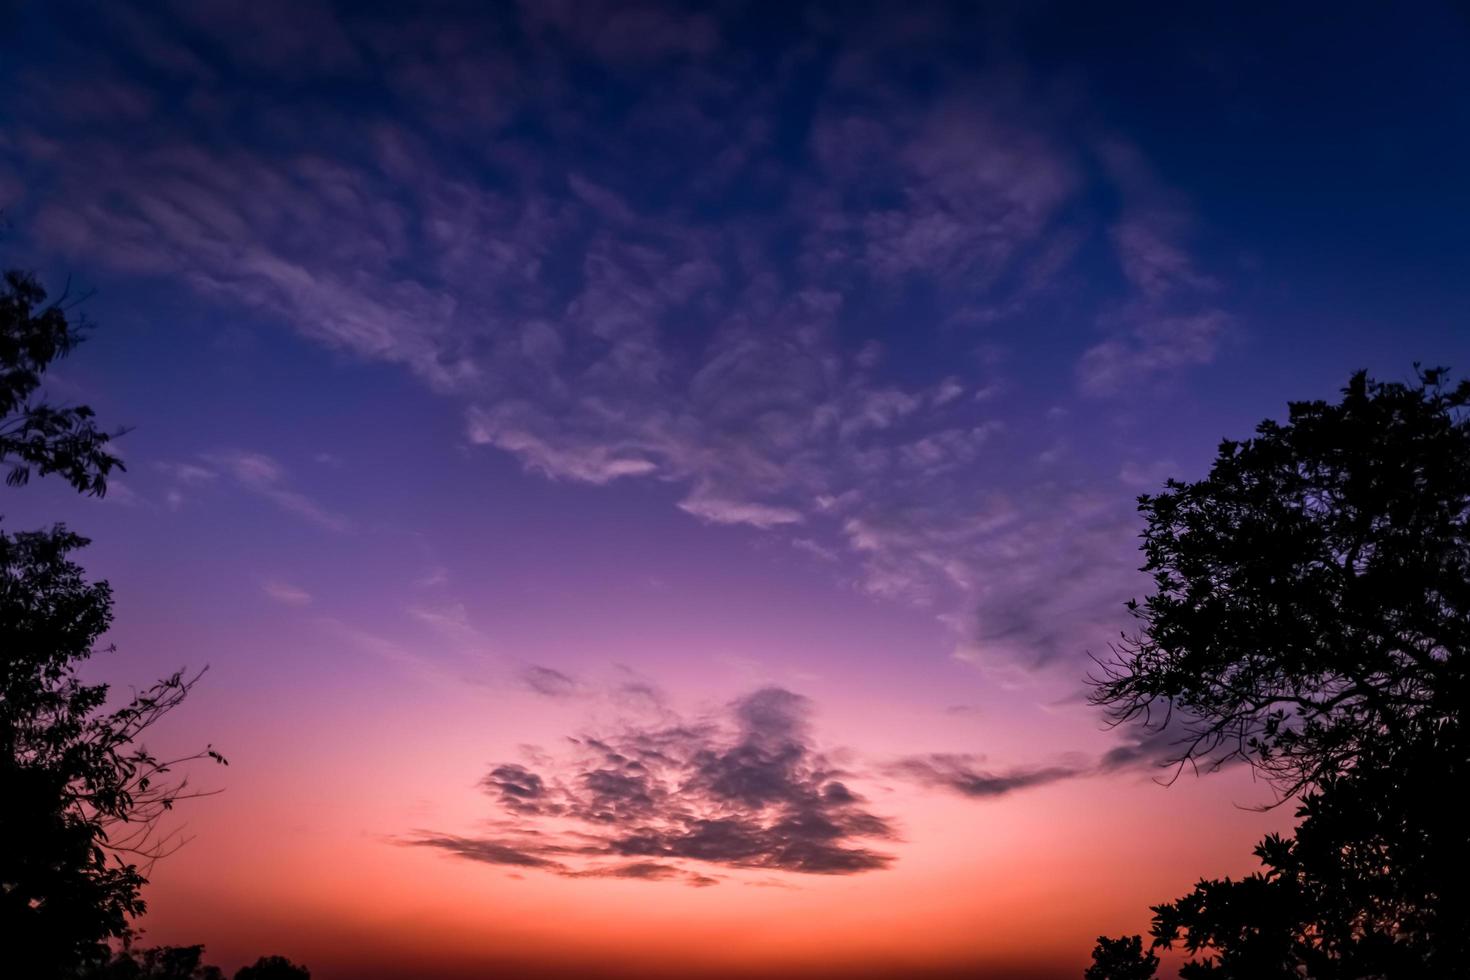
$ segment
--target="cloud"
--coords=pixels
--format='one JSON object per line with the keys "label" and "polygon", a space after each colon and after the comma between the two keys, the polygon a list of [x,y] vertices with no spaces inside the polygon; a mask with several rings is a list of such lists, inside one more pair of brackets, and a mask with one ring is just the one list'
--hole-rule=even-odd
{"label": "cloud", "polygon": [[540,776],[520,765],[514,764],[504,764],[494,768],[482,781],[481,785],[496,796],[502,808],[517,813],[540,813],[547,797],[547,786]]}
{"label": "cloud", "polygon": [[1076,366],[1077,385],[1086,396],[1099,397],[1147,390],[1152,383],[1186,368],[1209,364],[1215,359],[1232,325],[1234,317],[1208,299],[1220,284],[1198,270],[1184,243],[1194,220],[1182,195],[1164,185],[1137,147],[1118,137],[1100,140],[1095,151],[1121,197],[1120,215],[1108,231],[1120,269],[1136,296],[1114,317],[1113,336],[1085,350]]}
{"label": "cloud", "polygon": [[536,693],[547,697],[562,698],[571,696],[578,692],[578,684],[574,678],[558,670],[540,665],[529,665],[521,672],[520,678],[525,687]]}
{"label": "cloud", "polygon": [[558,869],[562,867],[558,862],[520,850],[510,846],[487,840],[438,835],[425,834],[405,842],[411,845],[436,848],[469,860],[490,864],[530,868]]}
{"label": "cloud", "polygon": [[[1104,549],[1131,551],[1129,505],[1106,517],[1087,510],[1060,476],[1034,473],[1038,425],[996,342],[979,342],[975,329],[1070,295],[1075,256],[1098,234],[1083,204],[1100,192],[1120,202],[1105,232],[1130,298],[1098,319],[1107,332],[1075,353],[1076,394],[1092,399],[1139,391],[1219,356],[1233,323],[1189,248],[1190,210],[1129,143],[1080,135],[1076,108],[1017,72],[979,72],[924,55],[945,28],[887,11],[808,23],[786,39],[772,38],[771,63],[734,56],[732,14],[651,2],[596,7],[542,2],[455,18],[340,10],[298,19],[291,39],[263,37],[270,14],[193,13],[187,24],[133,12],[108,13],[120,50],[95,57],[79,45],[52,74],[85,78],[119,107],[174,106],[151,126],[63,125],[68,92],[45,85],[25,97],[0,149],[0,169],[48,192],[14,215],[39,250],[185,289],[201,304],[288,326],[320,346],[403,368],[456,407],[469,445],[506,455],[535,477],[601,486],[645,483],[696,522],[751,527],[822,557],[839,584],[940,615],[969,661],[1035,665],[1082,653],[1088,631],[1117,613],[1130,572]],[[345,533],[352,521],[304,493],[273,458],[234,450],[168,471],[178,493],[224,478],[325,529]],[[261,87],[229,82],[286,72],[304,96],[284,108]],[[369,108],[332,99],[354,83],[381,86],[389,98]],[[605,73],[619,98],[576,84],[590,66]],[[185,79],[195,95],[178,107],[172,91]]]}
{"label": "cloud", "polygon": [[762,688],[734,702],[723,721],[679,722],[572,738],[573,757],[543,773],[513,762],[495,766],[481,783],[503,817],[504,832],[493,837],[467,838],[425,832],[407,841],[473,860],[542,868],[571,877],[628,877],[706,885],[715,881],[689,865],[799,874],[846,875],[887,868],[893,858],[870,847],[871,841],[894,841],[897,835],[889,821],[869,811],[843,771],[833,766],[812,744],[806,698],[779,688]]}
{"label": "cloud", "polygon": [[640,457],[633,445],[624,450],[618,447],[592,443],[577,446],[555,445],[552,440],[536,434],[534,429],[546,425],[540,411],[528,404],[510,402],[489,410],[472,407],[467,413],[467,435],[472,444],[494,446],[518,457],[527,468],[548,477],[569,479],[600,485],[625,477],[645,476],[658,471],[658,465],[652,460]]}
{"label": "cloud", "polygon": [[1126,333],[1090,348],[1082,356],[1077,366],[1077,375],[1082,392],[1095,396],[1111,395],[1146,384],[1181,368],[1207,364],[1213,361],[1232,323],[1230,315],[1221,310],[1212,309],[1189,315],[1141,315],[1139,323]]}
{"label": "cloud", "polygon": [[696,887],[706,887],[720,883],[717,878],[696,873],[671,865],[645,861],[613,866],[574,873],[575,877],[607,877],[657,881],[674,880]]}
{"label": "cloud", "polygon": [[218,478],[218,473],[212,469],[192,463],[184,462],[160,462],[155,465],[157,469],[181,485],[196,486],[207,484]]}
{"label": "cloud", "polygon": [[[1103,777],[1129,773],[1146,773],[1155,776],[1157,781],[1169,782],[1187,769],[1196,773],[1211,772],[1245,761],[1223,740],[1197,739],[1204,727],[1175,712],[1160,724],[1133,723],[1122,730],[1122,741],[1095,758],[1074,753],[1050,764],[993,769],[984,767],[984,756],[968,753],[937,753],[907,757],[892,761],[882,767],[883,774],[925,787],[939,789],[973,799],[986,800],[1080,778]],[[1182,760],[1183,752],[1192,746],[1200,753],[1192,765]],[[1064,700],[1071,706],[1086,701],[1086,693]]]}
{"label": "cloud", "polygon": [[928,756],[907,758],[894,763],[887,769],[890,774],[924,785],[943,788],[971,798],[995,798],[1020,790],[1033,788],[1070,779],[1085,774],[1088,770],[1072,766],[1059,766],[1011,769],[997,772],[976,768],[980,758],[968,755],[934,754]]}
{"label": "cloud", "polygon": [[1109,234],[1122,270],[1129,281],[1149,300],[1159,300],[1178,291],[1208,291],[1216,287],[1214,280],[1198,272],[1183,243],[1193,224],[1192,212],[1183,195],[1164,184],[1137,146],[1117,136],[1099,141],[1094,149],[1121,197],[1123,207]]}
{"label": "cloud", "polygon": [[427,834],[423,834],[400,842],[407,846],[430,847],[467,860],[493,865],[541,870],[569,878],[617,878],[650,881],[674,881],[694,887],[706,887],[720,883],[718,879],[669,864],[645,861],[608,865],[577,870],[570,868],[564,863],[512,846],[483,839]]}
{"label": "cloud", "polygon": [[433,606],[418,605],[410,606],[407,610],[410,617],[433,630],[441,636],[463,647],[473,648],[487,646],[490,642],[489,638],[471,623],[468,609],[461,603],[446,603]]}
{"label": "cloud", "polygon": [[352,528],[351,522],[345,517],[325,509],[303,494],[290,488],[286,471],[277,461],[263,453],[229,450],[209,454],[204,457],[207,462],[233,477],[237,484],[249,491],[265,498],[283,510],[328,530],[343,534]]}
{"label": "cloud", "polygon": [[1123,463],[1118,474],[1119,481],[1131,488],[1153,491],[1161,489],[1167,480],[1179,473],[1179,466],[1172,460],[1164,459],[1145,463],[1129,459]]}
{"label": "cloud", "polygon": [[[1246,761],[1239,745],[1228,738],[1209,735],[1209,725],[1181,710],[1167,712],[1162,720],[1155,718],[1136,720],[1121,727],[1123,740],[1098,758],[1096,769],[1102,775],[1134,770],[1152,773],[1158,781],[1168,783],[1187,770],[1197,774],[1217,771]],[[1193,755],[1192,759],[1185,759],[1186,752]]]}
{"label": "cloud", "polygon": [[803,515],[794,509],[751,502],[743,502],[696,494],[678,502],[679,509],[709,522],[720,524],[746,524],[762,529],[803,522]]}
{"label": "cloud", "polygon": [[273,579],[265,582],[262,586],[262,591],[270,598],[285,605],[298,606],[310,605],[313,600],[312,595],[305,590],[283,581]]}
{"label": "cloud", "polygon": [[129,485],[120,480],[114,478],[108,480],[107,489],[107,494],[103,499],[108,502],[130,506],[137,506],[143,503],[142,497]]}

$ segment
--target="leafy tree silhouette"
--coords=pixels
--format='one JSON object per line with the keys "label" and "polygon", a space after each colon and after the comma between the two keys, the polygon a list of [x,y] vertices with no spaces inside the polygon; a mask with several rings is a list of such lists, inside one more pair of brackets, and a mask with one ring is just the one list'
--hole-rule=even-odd
{"label": "leafy tree silhouette", "polygon": [[1084,980],[1150,980],[1155,976],[1159,961],[1156,955],[1143,949],[1141,936],[1136,935],[1115,939],[1100,936],[1092,954],[1094,963],[1085,971]]}
{"label": "leafy tree silhouette", "polygon": [[202,962],[204,948],[201,944],[183,947],[163,946],[146,949],[125,948],[110,957],[103,963],[85,968],[77,974],[79,980],[224,980],[224,974],[219,968]]}
{"label": "leafy tree silhouette", "polygon": [[310,980],[310,971],[305,967],[294,964],[287,958],[280,956],[261,957],[255,964],[241,968],[235,975],[234,980]]}
{"label": "leafy tree silhouette", "polygon": [[70,353],[84,337],[85,320],[69,321],[67,296],[47,305],[47,294],[32,274],[13,270],[5,272],[0,290],[0,461],[9,465],[6,481],[11,487],[27,484],[33,468],[39,475],[59,473],[80,492],[98,497],[105,493],[107,476],[114,469],[125,469],[119,459],[107,449],[112,436],[97,429],[93,411],[87,406],[62,407],[32,401],[46,370],[56,360]]}
{"label": "leafy tree silhouette", "polygon": [[1156,947],[1180,946],[1197,957],[1181,969],[1180,977],[1225,980],[1252,978],[1446,978],[1463,976],[1470,949],[1465,927],[1470,921],[1470,889],[1463,870],[1470,866],[1470,840],[1461,811],[1445,804],[1447,787],[1465,788],[1469,763],[1463,734],[1444,724],[1409,747],[1370,748],[1349,773],[1324,778],[1320,789],[1306,793],[1296,814],[1302,819],[1293,839],[1271,834],[1254,850],[1266,870],[1241,880],[1203,880],[1186,897],[1154,908],[1153,935]]}
{"label": "leafy tree silhouette", "polygon": [[[0,827],[0,945],[10,953],[14,975],[38,980],[73,975],[82,964],[106,959],[106,942],[128,936],[129,920],[145,910],[140,890],[151,862],[177,846],[177,837],[156,835],[158,818],[189,793],[186,782],[169,776],[173,767],[197,757],[225,761],[211,749],[183,759],[160,759],[138,742],[144,731],[182,701],[199,677],[175,673],[110,712],[105,709],[108,687],[83,684],[75,672],[112,621],[111,591],[105,582],[89,582],[68,555],[88,542],[60,525],[44,531],[0,533]],[[77,345],[81,335],[61,304],[44,305],[45,293],[31,276],[10,271],[0,287],[0,465],[9,465],[8,484],[23,485],[31,474],[61,474],[81,493],[104,495],[108,473],[121,468],[87,407],[59,408],[34,399],[46,368]]]}
{"label": "leafy tree silhouette", "polygon": [[1143,625],[1137,635],[1125,636],[1096,682],[1093,701],[1108,708],[1115,720],[1161,725],[1181,715],[1191,729],[1178,761],[1214,765],[1234,755],[1260,766],[1288,796],[1352,765],[1368,744],[1412,741],[1415,730],[1461,716],[1470,682],[1470,419],[1470,380],[1449,387],[1444,369],[1421,370],[1417,384],[1381,383],[1357,372],[1337,405],[1320,401],[1291,403],[1288,422],[1263,421],[1251,441],[1224,441],[1208,477],[1194,484],[1170,480],[1164,493],[1142,496],[1144,569],[1154,575],[1154,594],[1128,605]]}
{"label": "leafy tree silhouette", "polygon": [[[1382,383],[1354,374],[1340,404],[1292,403],[1288,423],[1263,422],[1249,442],[1224,442],[1209,476],[1195,484],[1170,481],[1166,493],[1140,497],[1147,571],[1154,573],[1155,593],[1132,607],[1144,626],[1121,644],[1095,689],[1094,701],[1111,709],[1113,721],[1162,725],[1182,713],[1190,729],[1176,761],[1214,766],[1233,756],[1247,760],[1272,778],[1283,798],[1300,798],[1295,838],[1269,836],[1255,849],[1266,870],[1241,880],[1202,880],[1188,896],[1154,907],[1153,948],[1181,947],[1194,957],[1179,970],[1184,980],[1370,980],[1463,977],[1469,951],[1470,901],[1464,869],[1470,866],[1470,828],[1454,801],[1470,790],[1465,708],[1470,696],[1470,435],[1470,382],[1449,387],[1443,369],[1420,371],[1418,385]],[[1094,954],[1096,970],[1133,951],[1127,940],[1102,940]]]}
{"label": "leafy tree silhouette", "polygon": [[[73,976],[78,980],[224,980],[225,975],[218,967],[203,963],[204,946],[200,945],[178,947],[164,946],[140,949],[126,946],[93,962],[84,964]],[[310,971],[281,956],[266,956],[237,971],[233,980],[310,980]]]}

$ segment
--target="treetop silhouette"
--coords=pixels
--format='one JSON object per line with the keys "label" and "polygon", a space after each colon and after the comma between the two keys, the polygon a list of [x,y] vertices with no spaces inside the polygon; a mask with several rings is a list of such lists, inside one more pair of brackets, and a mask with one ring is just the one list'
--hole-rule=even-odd
{"label": "treetop silhouette", "polygon": [[1336,404],[1319,401],[1291,403],[1287,422],[1263,421],[1249,441],[1223,441],[1209,475],[1194,484],[1171,480],[1164,492],[1142,496],[1144,570],[1153,574],[1154,593],[1129,605],[1142,627],[1119,643],[1096,683],[1093,702],[1108,708],[1114,721],[1159,725],[1181,715],[1190,732],[1177,761],[1212,766],[1232,757],[1246,759],[1271,776],[1286,797],[1352,765],[1369,745],[1381,740],[1412,740],[1414,731],[1462,714],[1470,678],[1465,657],[1470,633],[1470,380],[1451,386],[1443,369],[1421,370],[1416,384],[1377,382],[1357,372]]}
{"label": "treetop silhouette", "polygon": [[0,462],[9,466],[5,482],[14,487],[26,484],[34,468],[38,475],[60,474],[80,492],[100,497],[106,493],[106,479],[112,470],[126,468],[107,448],[112,436],[97,428],[93,410],[86,406],[58,406],[33,400],[48,367],[69,353],[84,339],[85,320],[69,321],[65,293],[58,301],[47,304],[47,294],[32,274],[12,269],[4,273],[0,296]]}
{"label": "treetop silhouette", "polygon": [[[1457,802],[1470,792],[1470,743],[1465,722],[1470,607],[1470,382],[1449,386],[1443,369],[1421,370],[1417,384],[1380,383],[1355,373],[1338,403],[1293,403],[1287,423],[1263,422],[1252,440],[1223,443],[1209,476],[1193,484],[1170,480],[1164,493],[1139,498],[1146,521],[1143,548],[1156,591],[1132,608],[1143,624],[1098,679],[1093,702],[1109,707],[1114,721],[1161,725],[1179,711],[1193,727],[1178,760],[1213,765],[1233,756],[1248,760],[1271,776],[1284,798],[1299,796],[1295,836],[1268,835],[1255,849],[1264,869],[1243,879],[1203,879],[1185,897],[1153,907],[1152,949],[1182,948],[1191,958],[1178,972],[1183,980],[1424,980],[1463,976],[1470,953],[1470,832]],[[1098,942],[1088,980],[1153,976],[1157,964],[1136,937]]]}

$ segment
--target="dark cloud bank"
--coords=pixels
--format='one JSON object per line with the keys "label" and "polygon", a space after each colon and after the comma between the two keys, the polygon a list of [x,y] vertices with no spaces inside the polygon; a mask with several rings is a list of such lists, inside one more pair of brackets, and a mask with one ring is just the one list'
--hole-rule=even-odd
{"label": "dark cloud bank", "polygon": [[[843,876],[888,868],[895,858],[879,848],[900,840],[893,820],[875,813],[849,783],[860,774],[837,767],[815,747],[810,728],[808,698],[769,686],[730,703],[727,718],[714,721],[666,720],[656,725],[628,726],[613,735],[571,737],[569,757],[553,763],[542,757],[536,768],[511,762],[494,765],[480,783],[499,811],[490,834],[473,838],[423,831],[403,842],[510,869],[533,869],[571,878],[623,878],[680,882],[697,887],[718,884],[713,868]],[[993,770],[981,768],[984,756],[940,753],[899,759],[879,768],[886,778],[984,800],[1081,777],[1156,766],[1175,744],[1160,733],[1117,747],[1096,761],[1073,757],[1049,765]]]}
{"label": "dark cloud bank", "polygon": [[573,738],[574,758],[556,773],[544,774],[518,764],[496,765],[481,782],[504,816],[496,836],[471,838],[425,833],[407,843],[436,848],[467,859],[508,867],[538,869],[569,877],[612,877],[680,881],[697,886],[716,884],[716,879],[685,866],[687,862],[719,867],[814,874],[850,874],[886,868],[894,859],[869,845],[897,838],[891,822],[867,809],[866,801],[843,782],[843,773],[812,747],[806,698],[778,688],[764,688],[733,702],[728,721],[630,728],[615,736]]}

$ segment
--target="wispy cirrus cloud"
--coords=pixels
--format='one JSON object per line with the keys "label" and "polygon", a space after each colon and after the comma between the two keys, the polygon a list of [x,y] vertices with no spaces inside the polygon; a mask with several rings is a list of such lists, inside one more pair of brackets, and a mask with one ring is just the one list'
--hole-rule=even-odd
{"label": "wispy cirrus cloud", "polygon": [[1136,385],[1150,383],[1181,368],[1208,364],[1215,358],[1233,319],[1223,311],[1212,309],[1193,314],[1179,315],[1146,312],[1135,315],[1137,322],[1124,332],[1087,350],[1078,362],[1077,373],[1082,390],[1089,395],[1100,396],[1112,395]]}
{"label": "wispy cirrus cloud", "polygon": [[1137,294],[1121,312],[1111,315],[1113,336],[1084,351],[1075,368],[1082,393],[1095,397],[1110,396],[1152,384],[1188,368],[1212,363],[1229,335],[1235,319],[1216,303],[1217,281],[1199,270],[1185,243],[1194,219],[1182,195],[1164,184],[1136,146],[1116,137],[1099,141],[1095,151],[1117,187],[1123,203],[1119,216],[1108,232],[1120,269]]}
{"label": "wispy cirrus cloud", "polygon": [[351,530],[352,524],[346,517],[325,508],[306,495],[292,488],[285,468],[273,458],[262,453],[236,450],[226,450],[208,454],[203,458],[218,470],[232,477],[239,486],[268,500],[282,510],[330,531],[341,533]]}
{"label": "wispy cirrus cloud", "polygon": [[291,606],[306,606],[312,604],[313,596],[306,590],[279,579],[269,579],[262,584],[262,590],[266,596],[277,602]]}
{"label": "wispy cirrus cloud", "polygon": [[327,530],[339,533],[351,532],[353,525],[349,518],[328,508],[292,486],[291,477],[284,465],[272,456],[260,452],[235,449],[222,449],[203,454],[195,461],[162,461],[155,463],[155,468],[171,484],[164,497],[171,509],[178,509],[187,498],[185,488],[192,493],[220,483],[222,477],[235,486],[267,500],[283,511]]}
{"label": "wispy cirrus cloud", "polygon": [[[1098,313],[1107,335],[1071,351],[1080,396],[1097,399],[1140,390],[1216,358],[1233,322],[1189,247],[1190,211],[1126,140],[1078,137],[1077,109],[1019,74],[924,65],[956,84],[913,87],[913,53],[951,29],[947,16],[816,19],[767,63],[727,58],[732,12],[696,12],[652,2],[581,18],[562,5],[522,5],[454,21],[347,11],[305,18],[293,40],[256,39],[262,18],[192,10],[187,28],[141,11],[108,13],[120,43],[155,69],[149,80],[121,76],[112,62],[85,66],[97,89],[142,107],[185,79],[200,94],[154,127],[102,119],[60,154],[48,112],[71,97],[38,79],[0,150],[0,175],[26,173],[49,192],[23,202],[15,217],[44,248],[121,271],[185,284],[204,300],[281,321],[322,345],[407,369],[462,411],[465,441],[512,456],[534,476],[598,485],[639,482],[673,486],[675,504],[696,520],[784,536],[865,593],[930,609],[955,631],[955,650],[974,659],[1053,662],[1116,611],[1127,590],[1109,549],[1130,550],[1127,502],[1104,516],[1078,487],[1029,470],[1043,434],[980,331],[1066,293],[1073,257],[1096,235],[1110,246],[1130,295]],[[297,82],[371,78],[415,110],[395,116],[306,102],[284,112],[226,76],[252,77],[287,62]],[[209,458],[209,470],[321,527],[345,532],[349,520],[299,491],[273,460],[238,452]],[[607,73],[614,99],[570,83],[589,58]],[[1121,203],[1100,230],[1080,204],[1101,190]],[[781,114],[794,101],[812,108],[797,124]],[[178,471],[174,495],[207,478]],[[542,120],[534,140],[515,128],[525,118]],[[933,351],[930,367],[915,370],[913,349]],[[287,58],[302,43],[323,58]],[[1048,595],[1046,578],[1078,584]],[[474,167],[459,149],[476,144]]]}

